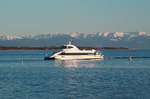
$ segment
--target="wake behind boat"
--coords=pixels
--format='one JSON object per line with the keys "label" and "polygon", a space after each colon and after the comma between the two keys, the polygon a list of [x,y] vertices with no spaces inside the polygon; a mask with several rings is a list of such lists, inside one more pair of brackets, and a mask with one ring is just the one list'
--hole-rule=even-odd
{"label": "wake behind boat", "polygon": [[56,59],[57,60],[67,60],[80,59],[78,60],[85,59],[102,59],[105,57],[100,53],[99,53],[95,50],[94,49],[90,50],[81,50],[77,47],[76,46],[71,44],[71,42],[68,43],[70,44],[65,45],[62,47],[62,51],[54,53],[53,55],[43,58],[46,60]]}

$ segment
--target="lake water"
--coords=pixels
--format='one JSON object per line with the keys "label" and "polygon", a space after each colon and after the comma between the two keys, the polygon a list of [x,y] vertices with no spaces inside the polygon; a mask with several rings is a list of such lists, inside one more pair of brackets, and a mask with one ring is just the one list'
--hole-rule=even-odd
{"label": "lake water", "polygon": [[47,53],[51,53],[54,51],[34,50],[1,50],[0,53],[0,99],[150,99],[150,58],[137,58],[130,60],[127,58],[115,58],[118,57],[126,57],[130,56],[139,57],[150,57],[150,50],[105,50],[101,51],[105,56],[105,60],[83,60],[61,61],[52,60],[46,61],[42,60]]}

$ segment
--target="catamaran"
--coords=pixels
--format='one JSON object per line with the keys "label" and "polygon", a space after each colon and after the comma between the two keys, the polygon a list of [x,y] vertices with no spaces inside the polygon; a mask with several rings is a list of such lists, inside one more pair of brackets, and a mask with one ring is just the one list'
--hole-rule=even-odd
{"label": "catamaran", "polygon": [[70,41],[69,44],[62,46],[62,50],[53,54],[50,56],[45,57],[44,59],[47,60],[55,59],[58,60],[72,60],[76,59],[76,60],[91,59],[103,59],[104,58],[104,54],[103,56],[102,53],[97,52],[95,49],[89,50],[81,50],[76,46],[72,44],[71,43]]}

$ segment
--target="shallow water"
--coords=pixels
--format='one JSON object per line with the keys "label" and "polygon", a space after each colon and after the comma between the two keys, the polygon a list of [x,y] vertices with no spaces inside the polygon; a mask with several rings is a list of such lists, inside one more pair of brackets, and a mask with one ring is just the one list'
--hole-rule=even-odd
{"label": "shallow water", "polygon": [[129,61],[128,58],[118,59],[114,57],[123,57],[127,56],[144,57],[142,56],[150,57],[150,50],[105,50],[101,51],[105,56],[105,60],[83,60],[61,61],[44,61],[43,58],[47,53],[51,53],[54,51],[30,50],[22,50],[18,51],[14,50],[8,50],[2,51],[1,49],[0,54],[0,99],[149,99],[150,95],[150,58],[141,58],[133,59]]}

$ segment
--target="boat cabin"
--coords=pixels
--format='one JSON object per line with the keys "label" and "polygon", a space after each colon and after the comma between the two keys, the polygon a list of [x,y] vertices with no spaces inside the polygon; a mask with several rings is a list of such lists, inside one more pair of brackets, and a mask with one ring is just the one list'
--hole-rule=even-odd
{"label": "boat cabin", "polygon": [[70,45],[65,45],[60,48],[62,49],[78,49],[76,46],[72,45],[68,44]]}

